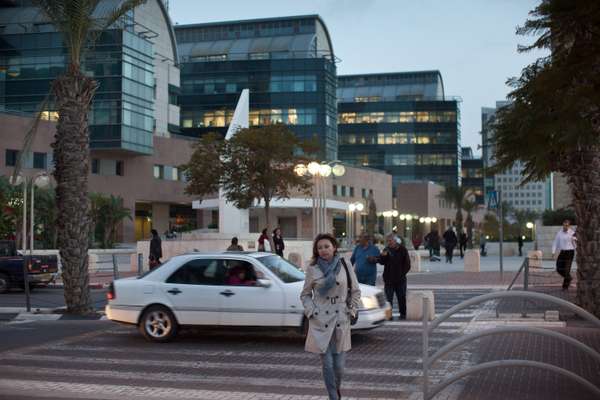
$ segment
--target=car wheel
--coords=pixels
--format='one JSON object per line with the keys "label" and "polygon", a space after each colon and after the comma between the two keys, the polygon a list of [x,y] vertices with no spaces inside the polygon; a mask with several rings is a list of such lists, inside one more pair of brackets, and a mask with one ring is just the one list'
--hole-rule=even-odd
{"label": "car wheel", "polygon": [[9,287],[9,280],[8,276],[4,274],[0,274],[0,293],[5,293],[8,291]]}
{"label": "car wheel", "polygon": [[176,336],[178,329],[178,324],[172,312],[167,308],[163,306],[152,306],[145,311],[139,323],[139,329],[142,334],[147,340],[157,342],[167,342],[171,340]]}

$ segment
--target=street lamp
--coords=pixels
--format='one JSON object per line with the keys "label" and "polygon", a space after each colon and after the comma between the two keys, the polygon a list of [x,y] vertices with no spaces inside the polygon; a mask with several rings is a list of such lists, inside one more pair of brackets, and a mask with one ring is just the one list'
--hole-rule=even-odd
{"label": "street lamp", "polygon": [[325,162],[320,163],[313,161],[307,165],[301,164],[294,166],[294,172],[299,176],[304,176],[308,175],[312,176],[313,181],[312,200],[312,215],[313,237],[315,237],[320,233],[327,231],[327,218],[326,195],[327,191],[326,186],[326,178],[330,176],[338,177],[345,174],[345,167],[339,161]]}
{"label": "street lamp", "polygon": [[536,234],[536,229],[535,223],[531,222],[527,222],[526,225],[527,228],[532,230],[532,239],[534,242],[534,250],[538,251],[538,246]]}

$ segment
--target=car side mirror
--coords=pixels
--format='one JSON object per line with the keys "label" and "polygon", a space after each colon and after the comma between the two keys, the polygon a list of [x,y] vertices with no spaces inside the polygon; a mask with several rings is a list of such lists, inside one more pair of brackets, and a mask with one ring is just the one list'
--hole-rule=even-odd
{"label": "car side mirror", "polygon": [[267,279],[258,279],[256,285],[260,287],[269,288],[272,284],[271,280]]}

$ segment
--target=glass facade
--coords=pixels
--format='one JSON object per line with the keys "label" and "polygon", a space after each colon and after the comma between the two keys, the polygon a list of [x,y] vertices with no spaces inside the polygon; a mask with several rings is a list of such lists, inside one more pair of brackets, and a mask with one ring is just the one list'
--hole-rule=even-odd
{"label": "glass facade", "polygon": [[[90,148],[95,149],[120,149],[143,154],[151,154],[154,119],[154,85],[153,46],[150,41],[125,29],[112,29],[103,32],[94,45],[84,56],[82,67],[84,73],[96,79],[99,84],[89,117],[90,125]],[[4,33],[0,36],[0,109],[30,113],[35,113],[50,90],[51,82],[64,71],[67,57],[61,34],[51,31],[42,33],[35,23],[28,32]],[[48,109],[42,111],[42,119],[58,120],[58,113],[51,98]]]}
{"label": "glass facade", "polygon": [[183,135],[198,137],[208,132],[226,133],[241,91],[247,87],[250,91],[250,126],[261,126],[280,123],[288,125],[299,138],[306,139],[316,138],[320,146],[322,159],[337,160],[338,143],[337,138],[336,70],[334,56],[326,34],[323,40],[324,25],[318,17],[305,17],[182,26],[175,27],[181,58],[181,92],[179,99],[181,110],[181,131]]}
{"label": "glass facade", "polygon": [[339,160],[355,165],[381,169],[391,174],[394,187],[402,181],[426,180],[445,185],[458,185],[461,179],[460,124],[460,112],[458,100],[445,98],[443,94],[443,85],[438,71],[437,72],[409,73],[341,76],[338,83],[339,141]]}

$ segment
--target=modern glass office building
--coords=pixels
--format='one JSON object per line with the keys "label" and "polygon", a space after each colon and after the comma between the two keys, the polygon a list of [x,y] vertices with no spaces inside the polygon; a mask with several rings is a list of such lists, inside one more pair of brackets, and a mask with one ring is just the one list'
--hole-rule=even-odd
{"label": "modern glass office building", "polygon": [[[164,123],[164,129],[160,129],[155,109],[167,110],[167,104],[161,104],[160,84],[155,64],[155,53],[165,45],[157,42],[157,38],[167,43],[170,52],[161,56],[176,69],[177,57],[174,35],[163,3],[159,0],[155,0],[130,12],[110,28],[102,32],[92,47],[85,53],[82,66],[85,73],[95,78],[99,84],[90,116],[90,146],[92,150],[114,150],[136,154],[153,154],[153,134],[168,135],[167,131],[178,131],[178,110],[172,110],[175,117]],[[51,81],[64,71],[67,60],[66,50],[61,35],[37,8],[30,6],[31,1],[6,1],[0,8],[0,109],[33,114],[49,93]],[[117,6],[119,2],[104,0],[96,7],[95,16],[101,18],[113,7]],[[42,116],[50,120],[57,120],[58,116],[51,96]],[[178,81],[169,82],[175,92]]]}
{"label": "modern glass office building", "polygon": [[370,167],[384,170],[392,175],[394,188],[400,182],[426,180],[445,185],[458,185],[460,181],[461,158],[460,135],[460,117],[459,100],[445,96],[442,77],[439,71],[414,72],[340,76],[338,80],[338,131],[340,160],[356,165]]}
{"label": "modern glass office building", "polygon": [[475,158],[471,147],[462,147],[461,172],[461,182],[462,186],[470,190],[475,197],[477,204],[483,205],[485,201],[484,193],[483,158]]}
{"label": "modern glass office building", "polygon": [[199,137],[208,132],[218,132],[225,133],[230,122],[241,91],[245,88],[250,88],[250,126],[259,126],[279,123],[288,124],[299,138],[316,138],[321,146],[321,157],[330,160],[337,159],[337,131],[336,74],[335,56],[327,28],[318,15],[175,26],[181,64],[181,93],[179,97],[181,110],[181,130],[183,135]]}

